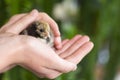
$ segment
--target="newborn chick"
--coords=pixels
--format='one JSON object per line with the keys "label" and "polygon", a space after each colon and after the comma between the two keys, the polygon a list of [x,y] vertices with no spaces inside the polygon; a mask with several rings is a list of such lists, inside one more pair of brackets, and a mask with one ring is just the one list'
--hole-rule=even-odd
{"label": "newborn chick", "polygon": [[51,47],[53,47],[53,39],[54,41],[53,37],[54,39],[52,31],[50,28],[49,24],[45,22],[35,21],[37,22],[34,22],[31,24],[24,30],[19,34],[22,34],[32,36],[37,38],[42,42],[49,45]]}

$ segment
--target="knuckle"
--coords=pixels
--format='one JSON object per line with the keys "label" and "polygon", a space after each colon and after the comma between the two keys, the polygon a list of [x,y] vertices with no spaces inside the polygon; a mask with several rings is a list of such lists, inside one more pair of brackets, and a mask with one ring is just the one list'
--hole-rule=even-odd
{"label": "knuckle", "polygon": [[41,15],[46,16],[48,16],[48,14],[44,12],[41,12]]}

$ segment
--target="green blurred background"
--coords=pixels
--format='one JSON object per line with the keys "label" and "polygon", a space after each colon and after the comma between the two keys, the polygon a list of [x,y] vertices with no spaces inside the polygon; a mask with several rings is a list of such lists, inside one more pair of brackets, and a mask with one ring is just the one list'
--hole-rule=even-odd
{"label": "green blurred background", "polygon": [[[12,16],[16,14],[29,12],[33,9],[37,9],[40,11],[45,12],[49,15],[58,23],[62,36],[62,38],[71,38],[77,34],[88,35],[89,35],[91,39],[94,43],[94,48],[90,53],[90,54],[86,56],[78,66],[78,68],[75,72],[71,72],[66,74],[64,74],[54,80],[120,80],[120,30],[120,0],[0,0],[0,26],[1,26]],[[11,70],[2,74],[0,74],[0,80],[50,80],[48,79],[41,79],[36,76],[30,72],[18,66]]]}

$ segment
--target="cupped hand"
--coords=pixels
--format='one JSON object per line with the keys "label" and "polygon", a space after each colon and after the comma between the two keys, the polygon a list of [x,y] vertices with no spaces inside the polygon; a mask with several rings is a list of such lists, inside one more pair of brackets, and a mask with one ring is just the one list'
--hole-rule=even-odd
{"label": "cupped hand", "polygon": [[[42,21],[47,22],[50,26],[53,32],[54,38],[54,44],[56,49],[60,49],[62,46],[61,41],[61,37],[58,25],[56,23],[52,18],[45,13],[43,12],[39,12],[39,14],[37,10],[33,10],[31,13],[27,13],[19,14],[15,15],[11,18],[10,19],[7,23],[8,24],[3,25],[0,31],[1,32],[6,32],[4,31],[8,32],[18,34],[27,27],[28,27],[28,25],[35,21]],[[19,27],[20,26],[22,27]]]}
{"label": "cupped hand", "polygon": [[75,64],[68,61],[59,57],[55,52],[55,51],[48,46],[42,43],[37,39],[33,37],[24,35],[19,35],[19,33],[23,30],[31,23],[37,19],[38,19],[39,13],[35,10],[34,9],[31,13],[27,14],[23,15],[25,14],[18,15],[10,19],[7,24],[4,25],[0,30],[0,60],[1,58],[0,65],[0,73],[5,71],[11,68],[16,65],[19,65],[24,67],[37,74],[41,77],[46,77],[51,78],[48,76],[52,73],[48,73],[51,71],[64,73],[68,72],[73,71],[76,69],[76,65]]}
{"label": "cupped hand", "polygon": [[[59,50],[56,50],[56,53],[62,58],[77,65],[77,64],[81,62],[81,61],[92,49],[94,45],[93,44],[90,40],[88,36],[76,35],[76,36],[69,40],[70,39],[66,39],[62,41],[62,43],[63,47]],[[61,73],[57,71],[49,70],[49,74],[50,73],[48,77],[51,79],[53,79],[61,75],[63,73]]]}
{"label": "cupped hand", "polygon": [[[90,41],[88,36],[84,36],[78,35],[73,38],[69,40],[68,39],[63,41],[62,44],[63,46],[60,50],[60,33],[55,31],[54,32],[56,35],[55,41],[55,45],[58,46],[56,50],[55,51],[35,38],[28,36],[23,35],[19,35],[20,32],[25,29],[28,25],[34,21],[38,20],[42,20],[42,19],[48,21],[51,26],[53,25],[54,21],[51,22],[51,20],[49,17],[48,20],[45,19],[48,17],[45,13],[39,13],[35,10],[28,14],[23,14],[17,15],[13,17],[9,20],[7,24],[4,25],[0,30],[0,53],[0,57],[2,61],[0,61],[0,72],[4,72],[4,71],[9,69],[18,64],[28,69],[36,74],[40,77],[44,77],[52,79],[57,77],[63,73],[70,72],[68,71],[73,71],[76,69],[76,65],[85,57],[93,47],[93,43]],[[46,16],[46,18],[40,16],[41,15]],[[54,24],[56,25],[51,28],[53,28],[58,25]],[[53,30],[58,30],[58,28],[57,28]],[[39,15],[40,18],[38,18]]]}

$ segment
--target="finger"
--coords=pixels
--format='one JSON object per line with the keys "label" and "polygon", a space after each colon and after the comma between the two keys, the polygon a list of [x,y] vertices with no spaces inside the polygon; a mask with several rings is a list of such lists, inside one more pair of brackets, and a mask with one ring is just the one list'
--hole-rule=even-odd
{"label": "finger", "polygon": [[[62,46],[64,46],[69,40],[70,39],[66,39],[62,41]],[[61,52],[61,50],[55,49],[53,50],[58,54],[62,53]]]}
{"label": "finger", "polygon": [[[43,66],[35,66],[34,64],[33,67],[30,67],[30,66],[24,66],[24,65],[21,65],[23,67],[33,72],[34,74],[36,74],[37,76],[41,78],[49,78],[49,79],[53,79],[56,78],[57,76],[61,74],[60,72],[53,69],[51,69]],[[33,68],[33,67],[35,67]]]}
{"label": "finger", "polygon": [[[27,64],[28,63],[28,65],[33,66],[31,67],[36,66],[33,68],[36,68],[40,65],[41,65],[48,68],[58,71],[64,73],[76,70],[76,67],[78,67],[74,64],[61,58],[50,48],[46,45],[42,44],[44,43],[39,42],[39,40],[38,39],[34,39],[34,42],[33,40],[31,41],[35,43],[33,45],[30,40],[30,43],[27,44],[31,44],[28,46],[32,46],[32,48],[36,47],[35,50],[36,53],[37,51],[38,55],[37,53],[38,56],[34,56],[36,57],[32,56],[33,57],[36,59],[32,60],[32,63],[29,62],[26,62],[26,66]],[[41,54],[39,57],[39,52],[40,54],[42,51],[42,53],[46,52],[44,50],[47,46],[47,53],[43,54]],[[40,56],[43,61],[38,61],[38,60]],[[35,64],[37,63],[35,62],[40,62],[40,64]],[[37,47],[36,46],[36,45],[42,45]],[[24,61],[19,61],[22,62],[24,63]],[[40,48],[42,48],[41,51],[40,50]]]}
{"label": "finger", "polygon": [[4,25],[4,27],[7,26],[9,26],[18,20],[22,17],[26,15],[27,14],[18,14],[16,15],[15,15],[11,18],[10,19],[7,24]]}
{"label": "finger", "polygon": [[59,55],[65,51],[67,49],[75,42],[82,36],[80,35],[78,35],[76,36],[65,44],[62,48],[63,49],[58,50],[56,53]]}
{"label": "finger", "polygon": [[21,18],[27,14],[18,14],[14,16],[6,23],[6,24],[1,27],[0,32],[5,32],[5,30],[7,30],[10,26]]}
{"label": "finger", "polygon": [[[43,78],[50,78],[50,74],[56,73],[61,73],[52,69],[49,69],[44,66],[39,65],[35,66],[37,65],[25,65],[27,66],[23,65],[19,65],[29,70],[38,76],[38,77]],[[54,73],[52,73],[52,72],[53,72]]]}
{"label": "finger", "polygon": [[25,13],[23,14],[17,14],[12,17],[8,22],[7,26],[9,26],[17,21],[26,15]]}
{"label": "finger", "polygon": [[44,68],[43,66],[43,73],[44,77],[51,79],[56,79],[54,78],[58,77],[58,73],[59,75],[62,74],[58,71],[47,68]]}
{"label": "finger", "polygon": [[60,36],[56,36],[55,38],[54,36],[54,42],[55,48],[60,49],[62,48],[61,39],[61,37]]}
{"label": "finger", "polygon": [[59,48],[57,49],[61,48],[62,44],[61,46],[61,38],[59,28],[56,22],[50,17],[45,13],[40,13],[39,18],[38,16],[39,20],[41,20],[47,22],[50,26],[53,32],[54,36],[55,36],[54,41],[56,48]]}
{"label": "finger", "polygon": [[64,58],[71,55],[71,54],[79,48],[85,43],[89,41],[89,37],[87,36],[83,36],[80,38],[73,44],[67,49],[66,48],[66,52],[65,50],[64,52],[60,54],[60,57]]}
{"label": "finger", "polygon": [[41,12],[40,14],[39,12],[39,18],[38,16],[39,19],[37,20],[41,20],[44,21],[48,23],[52,29],[54,34],[56,37],[59,36],[60,36],[60,34],[58,26],[54,20],[45,13]]}
{"label": "finger", "polygon": [[10,27],[6,32],[15,33],[13,34],[18,34],[22,31],[31,23],[35,21],[38,15],[38,11],[37,10],[33,10],[33,11],[29,13],[29,14],[22,18]]}
{"label": "finger", "polygon": [[39,77],[41,78],[45,78],[45,74],[44,69],[42,66],[37,66],[33,65],[32,67],[28,65],[24,66],[26,65],[23,65],[19,64],[19,65],[28,70],[29,70]]}
{"label": "finger", "polygon": [[61,59],[59,56],[57,57],[54,56],[54,59],[51,60],[51,64],[47,64],[46,67],[60,72],[63,73],[65,73],[76,70],[77,66],[74,64],[65,60]]}
{"label": "finger", "polygon": [[74,52],[75,53],[65,58],[67,60],[73,63],[77,64],[90,52],[93,47],[94,46],[92,42],[90,42],[90,41],[86,43],[79,48],[79,49]]}
{"label": "finger", "polygon": [[62,45],[64,46],[69,40],[70,39],[66,39],[62,41]]}

